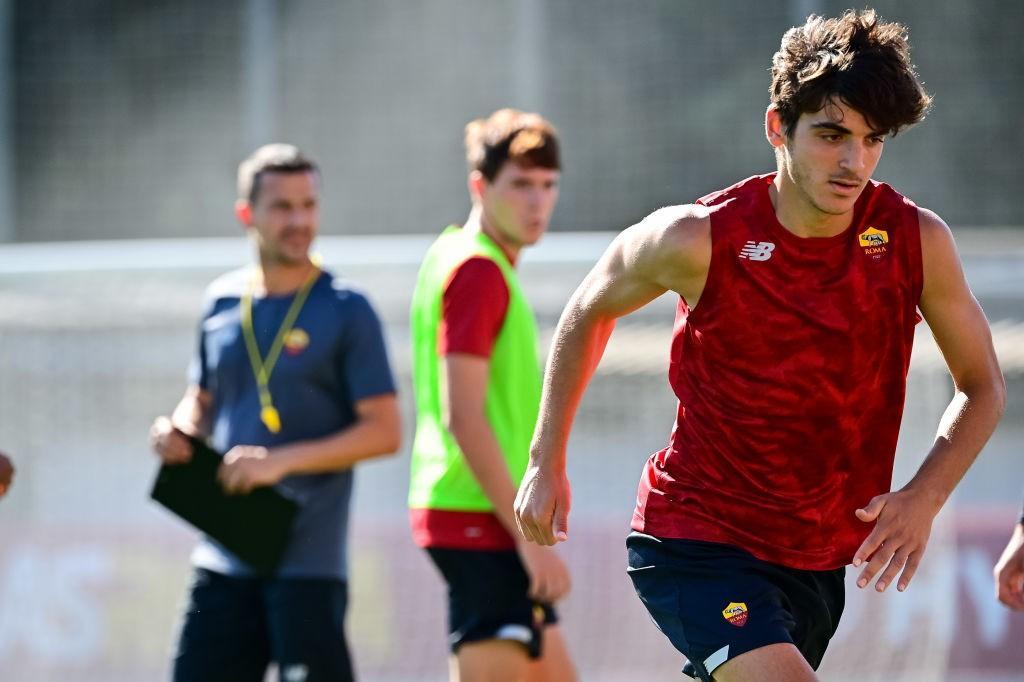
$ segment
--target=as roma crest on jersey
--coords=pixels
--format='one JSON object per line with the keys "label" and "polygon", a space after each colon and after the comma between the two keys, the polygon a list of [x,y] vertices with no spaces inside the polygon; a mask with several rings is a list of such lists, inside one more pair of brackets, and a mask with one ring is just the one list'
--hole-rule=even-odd
{"label": "as roma crest on jersey", "polygon": [[284,342],[284,349],[287,354],[294,356],[300,354],[309,344],[310,340],[308,334],[303,330],[299,328],[292,328],[285,337]]}
{"label": "as roma crest on jersey", "polygon": [[743,627],[747,622],[749,613],[745,603],[730,602],[726,608],[722,612],[723,617],[731,624],[737,627]]}
{"label": "as roma crest on jersey", "polygon": [[873,227],[869,226],[866,230],[858,235],[859,243],[866,255],[870,255],[876,260],[880,259],[887,251],[887,245],[889,241],[889,236],[886,231]]}

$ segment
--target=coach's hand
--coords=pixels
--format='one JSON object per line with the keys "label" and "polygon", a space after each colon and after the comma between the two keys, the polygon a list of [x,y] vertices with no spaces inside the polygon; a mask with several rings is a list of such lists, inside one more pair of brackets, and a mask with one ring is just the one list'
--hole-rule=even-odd
{"label": "coach's hand", "polygon": [[191,460],[192,454],[192,445],[188,438],[179,430],[175,428],[170,418],[163,416],[155,418],[150,430],[149,436],[151,447],[165,464],[183,464]]}
{"label": "coach's hand", "polygon": [[246,494],[255,488],[274,485],[282,479],[286,473],[279,458],[272,457],[266,447],[246,445],[238,445],[226,453],[218,470],[218,478],[226,492],[234,494]]}
{"label": "coach's hand", "polygon": [[885,567],[875,584],[875,589],[882,593],[902,569],[897,588],[900,592],[905,590],[916,572],[929,540],[932,523],[941,506],[929,492],[910,489],[904,489],[899,491],[876,496],[863,508],[857,509],[855,513],[858,519],[866,523],[875,522],[875,527],[854,555],[853,566],[858,567],[867,562],[857,581],[858,588],[865,588],[877,573]]}
{"label": "coach's hand", "polygon": [[1015,610],[1024,611],[1024,523],[1018,523],[1007,545],[994,569],[996,595],[1000,602]]}
{"label": "coach's hand", "polygon": [[558,471],[554,471],[555,467],[543,467],[536,465],[532,457],[518,491],[514,506],[517,526],[524,539],[542,545],[551,545],[567,539],[568,531],[568,517],[571,501],[570,486],[563,467]]}
{"label": "coach's hand", "polygon": [[565,564],[553,548],[523,542],[518,544],[518,550],[530,580],[528,591],[530,598],[543,603],[554,603],[566,596],[571,588],[571,581],[569,572]]}

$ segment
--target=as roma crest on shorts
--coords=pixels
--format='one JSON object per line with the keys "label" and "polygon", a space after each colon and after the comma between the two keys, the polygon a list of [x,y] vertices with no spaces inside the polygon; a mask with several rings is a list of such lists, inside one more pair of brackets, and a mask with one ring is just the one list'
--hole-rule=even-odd
{"label": "as roma crest on shorts", "polygon": [[745,603],[730,602],[726,608],[722,612],[723,617],[731,624],[737,627],[743,627],[747,622],[749,613]]}
{"label": "as roma crest on shorts", "polygon": [[294,356],[300,354],[309,344],[310,340],[308,334],[300,328],[294,328],[286,334],[284,341],[284,349],[287,354]]}

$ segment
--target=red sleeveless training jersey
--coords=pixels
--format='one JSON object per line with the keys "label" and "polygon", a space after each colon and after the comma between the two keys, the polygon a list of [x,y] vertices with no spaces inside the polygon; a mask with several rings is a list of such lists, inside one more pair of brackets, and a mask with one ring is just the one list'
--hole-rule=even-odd
{"label": "red sleeveless training jersey", "polygon": [[668,377],[680,404],[668,447],[649,458],[640,483],[632,529],[658,537],[711,541],[737,546],[766,561],[806,570],[827,570],[847,564],[871,528],[853,515],[874,496],[889,491],[923,277],[917,207],[886,184],[870,181],[856,203],[851,228],[831,238],[801,238],[786,230],[776,219],[768,190],[775,174],[754,177],[696,202],[711,208],[712,255],[705,287],[694,310],[679,300]]}

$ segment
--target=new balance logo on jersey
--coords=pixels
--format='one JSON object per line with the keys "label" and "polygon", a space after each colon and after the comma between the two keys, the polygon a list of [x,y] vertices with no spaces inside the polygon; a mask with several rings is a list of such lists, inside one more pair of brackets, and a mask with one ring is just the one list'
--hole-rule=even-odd
{"label": "new balance logo on jersey", "polygon": [[749,259],[755,261],[766,261],[771,258],[772,253],[775,248],[775,244],[770,242],[760,242],[748,241],[741,250],[739,256],[742,259]]}

